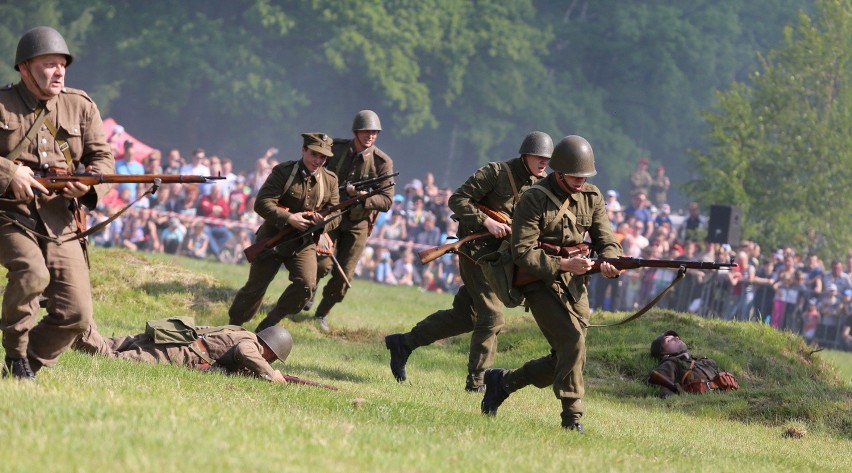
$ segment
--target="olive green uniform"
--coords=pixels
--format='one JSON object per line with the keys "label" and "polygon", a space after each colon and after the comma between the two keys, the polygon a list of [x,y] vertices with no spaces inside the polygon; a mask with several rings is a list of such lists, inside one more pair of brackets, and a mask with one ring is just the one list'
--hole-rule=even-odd
{"label": "olive green uniform", "polygon": [[206,359],[201,356],[198,349],[186,344],[169,344],[155,343],[151,336],[144,333],[123,337],[105,338],[97,331],[94,322],[73,345],[74,349],[94,355],[100,355],[152,364],[172,364],[193,367],[204,366],[211,362],[213,367],[221,368],[230,373],[248,372],[263,379],[272,379],[274,371],[270,364],[263,356],[263,348],[255,334],[238,326],[202,327],[193,327],[204,343],[203,347],[207,349]]}
{"label": "olive green uniform", "polygon": [[[539,241],[566,247],[580,244],[588,231],[593,250],[603,257],[617,257],[623,254],[606,214],[603,195],[596,186],[586,183],[579,193],[570,194],[561,189],[556,180],[556,174],[552,173],[522,195],[513,215],[512,238],[514,263],[541,279],[521,288],[535,320],[552,349],[549,355],[526,363],[520,369],[506,371],[503,377],[504,388],[508,394],[530,384],[540,388],[551,386],[563,405],[563,423],[575,422],[582,416],[584,389],[583,370],[586,357],[585,337],[590,315],[587,288],[584,275],[576,276],[559,270],[561,257],[548,255],[536,245]],[[567,211],[557,220],[560,207],[538,188],[548,189],[561,203],[568,199]]]}
{"label": "olive green uniform", "polygon": [[694,358],[688,353],[683,353],[678,355],[664,356],[660,364],[652,370],[652,374],[649,378],[649,383],[660,387],[659,395],[663,398],[684,392],[683,387],[686,383],[697,381],[709,382],[714,380],[720,371],[715,361],[706,357]]}
{"label": "olive green uniform", "polygon": [[[241,325],[251,320],[259,309],[268,286],[278,273],[282,264],[288,269],[290,283],[264,321],[274,325],[287,315],[299,312],[310,297],[316,285],[317,277],[316,243],[310,238],[306,237],[299,241],[281,244],[274,250],[267,250],[251,263],[248,281],[238,292],[229,310],[230,324]],[[311,176],[300,160],[276,165],[258,192],[254,208],[255,212],[265,220],[257,232],[257,240],[269,238],[290,226],[286,221],[294,213],[312,210],[319,210],[339,203],[338,182],[336,175],[323,167]],[[326,225],[326,230],[333,229],[341,219],[335,218]],[[286,185],[295,169],[296,174],[289,186]]]}
{"label": "olive green uniform", "polygon": [[[445,338],[471,332],[467,387],[472,389],[482,385],[483,371],[492,366],[497,349],[497,336],[504,325],[502,310],[504,306],[488,284],[480,268],[467,257],[463,256],[459,260],[459,269],[463,284],[455,295],[452,308],[435,312],[419,322],[404,336],[406,345],[412,350]],[[509,216],[513,213],[519,195],[539,179],[529,172],[521,157],[501,163],[493,162],[479,169],[450,197],[448,204],[459,224],[458,238],[485,231],[483,224],[488,217],[474,205],[478,203]],[[496,251],[502,240],[489,236],[467,243],[461,251],[475,260],[483,255]],[[513,189],[507,167],[515,184]]]}
{"label": "olive green uniform", "polygon": [[[318,256],[318,281],[331,272],[332,276],[323,289],[322,300],[317,308],[316,316],[325,317],[335,305],[343,300],[348,289],[345,281],[352,280],[357,264],[366,245],[372,225],[375,220],[375,213],[388,211],[392,204],[394,193],[394,186],[366,199],[363,203],[355,206],[343,216],[340,225],[328,233],[334,245],[336,257],[346,276],[345,280],[339,272],[333,270],[333,262],[329,256]],[[354,140],[335,139],[332,148],[334,156],[330,158],[325,166],[336,173],[341,182],[354,182],[394,173],[393,162],[389,156],[377,147],[373,146],[358,154],[354,148]],[[384,185],[393,182],[389,180],[379,184]],[[349,195],[344,195],[343,200],[348,199]]]}
{"label": "olive green uniform", "polygon": [[[37,237],[27,228],[52,238],[65,239],[73,236],[78,229],[70,208],[74,203],[60,194],[38,195],[30,202],[17,203],[13,197],[0,199],[0,262],[8,271],[8,280],[3,297],[2,316],[3,346],[9,358],[28,358],[33,370],[53,365],[58,357],[91,322],[93,309],[88,266],[82,245],[74,240],[63,244]],[[18,144],[22,142],[36,120],[39,105],[44,104],[47,111],[46,120],[16,160],[35,170],[47,166],[75,171],[79,166],[90,167],[93,173],[114,173],[114,159],[104,137],[103,125],[97,106],[83,91],[66,88],[57,96],[43,102],[34,97],[21,82],[0,89],[0,193],[11,195],[10,185],[18,165],[6,158]],[[98,185],[77,201],[89,208],[95,208],[99,199],[108,189],[108,185]],[[42,295],[47,298],[47,315],[38,321],[39,299]],[[58,141],[66,143],[70,167]],[[56,138],[51,131],[48,123],[56,129]]]}

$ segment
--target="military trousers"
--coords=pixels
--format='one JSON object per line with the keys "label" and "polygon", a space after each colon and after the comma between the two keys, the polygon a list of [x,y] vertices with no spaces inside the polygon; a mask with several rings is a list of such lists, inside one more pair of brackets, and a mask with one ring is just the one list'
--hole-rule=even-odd
{"label": "military trousers", "polygon": [[481,385],[484,370],[492,366],[497,350],[497,336],[504,326],[503,305],[489,285],[479,267],[468,259],[463,257],[459,261],[460,275],[464,284],[460,287],[453,300],[452,308],[435,312],[417,323],[405,336],[406,345],[412,349],[429,345],[439,340],[471,332],[468,371],[475,385]]}
{"label": "military trousers", "polygon": [[112,338],[105,338],[98,331],[93,323],[74,343],[73,348],[86,353],[152,364],[173,364],[191,366],[204,361],[185,344],[155,344],[149,335],[142,334]]}
{"label": "military trousers", "polygon": [[267,318],[277,323],[287,315],[298,313],[311,296],[316,285],[317,263],[316,244],[310,243],[287,256],[283,256],[272,251],[260,255],[251,265],[247,282],[237,293],[229,310],[230,325],[241,325],[251,320],[259,310],[268,287],[278,273],[282,265],[288,270],[291,283],[280,296],[273,309],[269,311]]}
{"label": "military trousers", "polygon": [[577,421],[583,415],[584,409],[582,401],[585,392],[583,373],[586,357],[585,337],[588,325],[589,305],[586,291],[577,303],[572,303],[567,293],[560,293],[539,281],[526,286],[523,291],[531,312],[539,328],[551,347],[551,353],[544,357],[528,361],[519,369],[506,371],[503,378],[504,388],[510,393],[530,384],[540,388],[551,386],[556,397],[563,401],[563,416]]}
{"label": "military trousers", "polygon": [[[28,357],[32,368],[37,370],[43,366],[52,366],[63,352],[68,349],[76,337],[87,328],[93,318],[92,292],[90,284],[88,263],[80,243],[72,240],[60,245],[39,239],[11,223],[0,224],[0,262],[7,270],[8,282],[3,295],[0,329],[3,333],[3,345],[7,357],[16,358]],[[47,314],[39,320],[39,298],[42,294],[47,300]],[[72,235],[70,230],[64,237]]]}
{"label": "military trousers", "polygon": [[[369,219],[350,220],[344,214],[341,224],[328,235],[332,240],[336,257],[346,276],[346,280],[352,281],[358,262],[366,246],[369,235]],[[331,273],[331,278],[323,288],[322,299],[317,309],[317,316],[326,316],[334,305],[342,301],[348,290],[344,279],[335,267],[331,258],[327,256],[318,256],[318,280]]]}

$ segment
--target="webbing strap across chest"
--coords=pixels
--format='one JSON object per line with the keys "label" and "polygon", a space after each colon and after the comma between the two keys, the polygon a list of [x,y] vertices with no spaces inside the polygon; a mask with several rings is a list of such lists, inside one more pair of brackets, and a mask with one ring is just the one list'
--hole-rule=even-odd
{"label": "webbing strap across chest", "polygon": [[505,168],[513,194],[513,209],[516,204],[519,198],[519,194],[517,186],[512,172],[508,162],[505,161],[500,164]]}
{"label": "webbing strap across chest", "polygon": [[[364,165],[359,179],[362,180],[369,178],[371,174],[376,175],[373,154],[372,150],[365,154],[362,152],[360,153],[364,159]],[[344,155],[339,160],[335,169],[335,173],[339,178],[344,162],[348,156],[348,152],[353,148],[349,147],[344,151]],[[351,158],[352,166],[355,166],[354,162],[359,153],[354,153]]]}
{"label": "webbing strap across chest", "polygon": [[45,124],[48,129],[54,138],[55,142],[59,145],[60,150],[65,157],[69,172],[73,172],[74,168],[73,162],[70,151],[70,147],[66,141],[62,139],[57,136],[57,129],[55,125],[49,120],[45,120]]}
{"label": "webbing strap across chest", "polygon": [[22,140],[6,157],[8,160],[15,161],[32,142],[35,141],[35,136],[45,121],[47,114],[46,108],[41,104],[36,110],[38,113],[36,119]]}
{"label": "webbing strap across chest", "polygon": [[[294,161],[294,164],[282,191],[282,195],[286,193],[289,189],[294,181],[298,171],[299,166],[297,161]],[[316,204],[317,209],[322,204],[324,197],[324,181],[320,176],[315,177],[317,180],[318,196]],[[322,172],[319,169],[317,172],[318,173]]]}
{"label": "webbing strap across chest", "polygon": [[567,209],[571,202],[570,198],[566,198],[564,201],[560,201],[550,190],[540,185],[537,184],[530,187],[530,189],[535,189],[544,193],[559,209],[559,210],[555,216],[548,224],[558,223],[563,215],[567,215],[569,219],[572,223],[576,223],[576,217],[572,212]]}

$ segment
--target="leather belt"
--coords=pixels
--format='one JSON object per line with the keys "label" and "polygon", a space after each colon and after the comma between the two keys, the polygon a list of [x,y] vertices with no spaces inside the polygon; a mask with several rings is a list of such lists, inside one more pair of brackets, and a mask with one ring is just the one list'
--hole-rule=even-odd
{"label": "leather belt", "polygon": [[213,364],[213,361],[211,357],[209,348],[203,338],[199,338],[194,341],[191,346],[192,351],[201,357],[204,363]]}

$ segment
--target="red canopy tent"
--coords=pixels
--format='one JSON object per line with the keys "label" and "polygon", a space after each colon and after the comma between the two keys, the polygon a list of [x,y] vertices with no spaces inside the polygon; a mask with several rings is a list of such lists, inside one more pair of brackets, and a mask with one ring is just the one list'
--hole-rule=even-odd
{"label": "red canopy tent", "polygon": [[140,162],[151,153],[154,148],[145,144],[135,137],[130,134],[112,118],[107,118],[103,120],[104,130],[107,142],[113,145],[117,151],[115,157],[116,161],[124,159],[124,144],[128,139],[134,143],[133,150],[133,159]]}

